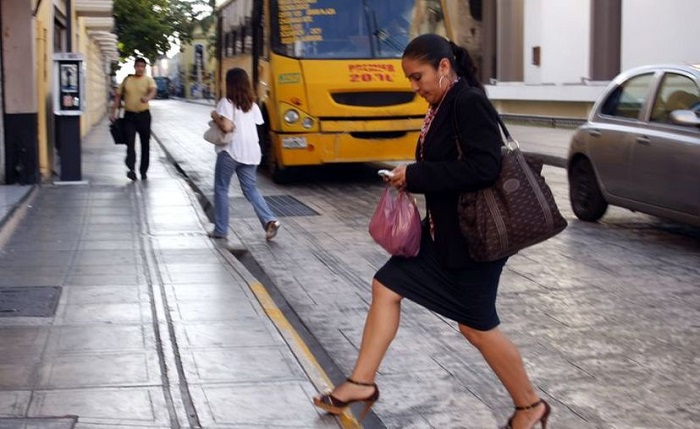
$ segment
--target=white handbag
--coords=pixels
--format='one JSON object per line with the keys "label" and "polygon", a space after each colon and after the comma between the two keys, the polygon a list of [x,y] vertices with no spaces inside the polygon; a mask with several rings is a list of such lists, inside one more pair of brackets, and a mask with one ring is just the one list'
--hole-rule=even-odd
{"label": "white handbag", "polygon": [[226,133],[219,128],[217,124],[213,121],[209,121],[209,128],[205,132],[203,136],[204,140],[210,143],[217,145],[225,145],[230,143],[231,139],[232,133]]}

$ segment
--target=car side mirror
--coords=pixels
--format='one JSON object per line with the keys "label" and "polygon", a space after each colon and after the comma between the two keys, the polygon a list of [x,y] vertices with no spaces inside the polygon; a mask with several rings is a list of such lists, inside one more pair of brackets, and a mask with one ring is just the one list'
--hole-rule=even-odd
{"label": "car side mirror", "polygon": [[700,117],[694,111],[690,110],[673,110],[670,115],[671,121],[675,124],[680,125],[700,127]]}

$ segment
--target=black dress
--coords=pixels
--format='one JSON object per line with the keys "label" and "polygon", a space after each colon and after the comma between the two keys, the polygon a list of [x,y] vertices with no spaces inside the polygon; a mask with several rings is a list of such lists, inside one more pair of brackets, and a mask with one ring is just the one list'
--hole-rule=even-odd
{"label": "black dress", "polygon": [[[507,258],[492,262],[480,263],[470,258],[465,237],[460,232],[457,214],[457,199],[461,192],[478,190],[493,185],[500,170],[502,140],[494,109],[484,94],[460,80],[449,90],[437,111],[424,140],[421,159],[420,145],[416,151],[417,161],[406,168],[406,185],[409,192],[425,194],[426,208],[432,219],[433,229],[431,236],[428,222],[424,221],[420,252],[415,258],[393,257],[375,274],[375,279],[400,295],[452,320],[478,330],[489,330],[500,324],[495,305],[499,278]],[[459,142],[463,157],[459,160],[455,133],[459,133]]]}

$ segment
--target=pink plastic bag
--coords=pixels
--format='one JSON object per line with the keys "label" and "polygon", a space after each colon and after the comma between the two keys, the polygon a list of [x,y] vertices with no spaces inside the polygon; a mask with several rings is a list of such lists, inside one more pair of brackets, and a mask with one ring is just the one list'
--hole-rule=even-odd
{"label": "pink plastic bag", "polygon": [[421,231],[420,214],[413,198],[410,193],[394,191],[388,186],[384,191],[369,224],[369,233],[376,242],[392,255],[397,256],[413,257],[417,255],[420,249]]}

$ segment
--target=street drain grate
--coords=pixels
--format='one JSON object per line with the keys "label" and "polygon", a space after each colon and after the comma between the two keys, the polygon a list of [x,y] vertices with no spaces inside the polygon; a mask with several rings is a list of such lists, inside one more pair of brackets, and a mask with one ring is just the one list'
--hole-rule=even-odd
{"label": "street drain grate", "polygon": [[315,211],[292,196],[286,195],[280,195],[276,196],[268,196],[264,197],[270,208],[275,214],[281,217],[292,216],[316,216],[320,214]]}
{"label": "street drain grate", "polygon": [[[49,317],[54,316],[61,292],[61,288],[56,286],[43,287],[0,287],[0,317]],[[1,424],[0,429],[4,429]]]}
{"label": "street drain grate", "polygon": [[60,418],[0,418],[0,429],[73,429],[77,420],[77,417],[64,417]]}
{"label": "street drain grate", "polygon": [[[290,195],[277,195],[275,196],[265,196],[264,198],[272,211],[277,216],[282,217],[305,216],[318,216],[319,213]],[[252,207],[244,197],[235,197],[230,199],[232,216],[236,216],[247,217],[248,215],[255,216]]]}

